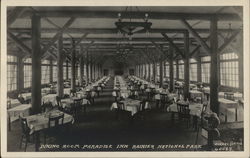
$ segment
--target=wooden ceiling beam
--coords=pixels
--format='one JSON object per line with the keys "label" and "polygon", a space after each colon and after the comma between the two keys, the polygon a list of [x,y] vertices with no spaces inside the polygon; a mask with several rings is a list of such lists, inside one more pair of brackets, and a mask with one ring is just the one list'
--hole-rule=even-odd
{"label": "wooden ceiling beam", "polygon": [[234,40],[240,32],[241,31],[234,31],[236,32],[232,32],[234,33],[227,39],[225,41],[218,49],[218,53],[220,53]]}
{"label": "wooden ceiling beam", "polygon": [[178,46],[174,43],[172,39],[167,36],[166,34],[162,33],[162,35],[166,41],[167,40],[169,43],[170,44],[171,44],[178,54],[179,53],[184,59],[184,55],[183,51],[180,50]]}
{"label": "wooden ceiling beam", "polygon": [[11,24],[19,17],[24,13],[25,9],[25,7],[15,7],[7,16],[7,25],[9,28]]}
{"label": "wooden ceiling beam", "polygon": [[60,37],[63,33],[64,31],[65,30],[74,22],[76,18],[72,17],[64,24],[64,25],[57,33],[51,40],[49,44],[43,48],[42,53],[43,54],[47,52],[50,48],[53,44],[54,46],[54,44]]}
{"label": "wooden ceiling beam", "polygon": [[[198,51],[200,49],[201,45],[197,45],[199,46],[195,46],[197,47],[193,49],[190,54],[190,57],[194,56]],[[207,39],[204,40],[204,42],[207,42],[210,38],[210,34],[207,38]]]}
{"label": "wooden ceiling beam", "polygon": [[185,19],[181,19],[181,21],[184,26],[185,28],[186,26],[186,28],[194,37],[197,41],[197,43],[198,41],[200,45],[209,53],[210,53],[210,48],[206,43],[201,37],[192,27]]}
{"label": "wooden ceiling beam", "polygon": [[[144,14],[148,12],[138,12],[132,11],[134,12],[129,12],[107,11],[93,11],[65,10],[56,10],[56,7],[50,7],[54,10],[38,11],[38,12],[40,16],[45,17],[65,17],[86,18],[112,18],[116,19],[119,12],[120,14],[121,12],[122,18],[127,19],[131,18],[134,19],[140,19],[146,15]],[[211,17],[215,16],[215,14],[214,13],[187,13],[167,12],[149,12],[149,19],[162,19],[167,20],[165,19],[171,20],[175,20],[184,18],[188,20],[210,20]],[[225,21],[241,21],[240,17],[236,14],[232,13],[218,13],[220,14],[216,14],[218,16],[218,20]],[[32,11],[28,10],[20,17],[25,18],[30,17],[30,15],[34,12]],[[46,9],[48,8],[47,6]]]}
{"label": "wooden ceiling beam", "polygon": [[[69,28],[63,32],[66,33],[82,33],[99,34],[115,34],[118,32],[116,28]],[[150,28],[150,33],[182,33],[187,29],[158,29],[152,28],[151,30]],[[31,29],[29,28],[10,28],[11,31],[17,33],[15,32],[31,33]],[[56,33],[58,30],[58,28],[41,28],[41,33]],[[210,30],[208,29],[194,29],[196,32],[201,33],[210,33]],[[232,31],[231,29],[218,29],[219,32],[223,32],[224,33]],[[138,31],[138,33],[145,33],[145,31]],[[232,29],[235,30],[237,29]]]}
{"label": "wooden ceiling beam", "polygon": [[12,33],[8,30],[7,29],[7,34],[9,38],[15,42],[19,48],[23,50],[26,54],[27,55],[31,55],[32,51],[31,48],[30,48],[22,42],[23,41],[18,38]]}

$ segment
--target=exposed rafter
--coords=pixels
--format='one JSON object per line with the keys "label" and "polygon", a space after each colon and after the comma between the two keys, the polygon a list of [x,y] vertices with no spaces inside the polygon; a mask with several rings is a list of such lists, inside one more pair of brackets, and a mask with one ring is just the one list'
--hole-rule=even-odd
{"label": "exposed rafter", "polygon": [[65,30],[74,22],[76,18],[72,17],[65,23],[65,25],[61,28],[63,29],[60,29],[57,33],[51,40],[49,44],[43,48],[42,52],[43,54],[47,52],[50,47],[58,40],[64,31]]}
{"label": "exposed rafter", "polygon": [[169,38],[166,34],[162,33],[162,35],[164,38],[165,39],[169,42],[169,44],[173,46],[173,47],[176,51],[178,53],[183,57],[184,57],[184,53],[180,50],[178,46],[176,46],[176,45],[171,38]]}
{"label": "exposed rafter", "polygon": [[[107,11],[82,11],[74,10],[76,11],[62,10],[57,10],[53,10],[39,11],[39,15],[43,17],[66,17],[87,18],[116,18],[119,12],[120,13],[122,14],[124,19],[128,18],[137,19],[142,19],[140,18],[145,16],[145,12],[131,12],[127,13],[127,12]],[[213,13],[186,13],[166,12],[150,12],[150,19],[166,19],[173,20],[185,18],[189,20],[210,20],[211,16],[212,17],[216,15]],[[228,21],[239,21],[240,17],[236,14],[224,13],[218,13],[220,14],[215,14],[217,15],[219,20]],[[30,11],[26,11],[21,17],[23,18],[28,17],[34,12]]]}
{"label": "exposed rafter", "polygon": [[181,19],[181,21],[188,31],[194,36],[197,41],[197,43],[198,41],[200,45],[209,53],[210,53],[210,47],[205,43],[207,42],[204,42],[202,38],[200,36],[191,26],[185,19]]}

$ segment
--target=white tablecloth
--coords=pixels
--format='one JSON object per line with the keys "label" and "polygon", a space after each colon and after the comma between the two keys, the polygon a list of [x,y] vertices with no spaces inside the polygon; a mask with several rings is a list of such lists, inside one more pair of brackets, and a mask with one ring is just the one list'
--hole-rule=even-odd
{"label": "white tablecloth", "polygon": [[10,120],[11,122],[18,119],[20,115],[21,116],[28,116],[29,114],[29,109],[31,108],[31,104],[22,104],[13,108],[8,109],[8,117],[10,117]]}
{"label": "white tablecloth", "polygon": [[[51,113],[51,115],[58,115],[64,112],[62,112],[58,110],[55,110],[48,113],[45,113],[28,116],[25,118],[27,118],[27,122],[30,129],[31,129],[30,134],[34,133],[33,132],[42,130],[48,128],[49,113]],[[64,121],[63,123],[65,124],[70,122],[74,123],[74,119],[71,115],[64,113]]]}
{"label": "white tablecloth", "polygon": [[[139,110],[140,112],[139,106],[140,108],[140,102],[142,101],[138,100],[130,99],[126,99],[122,101],[120,101],[124,104],[124,108],[126,108],[122,110],[130,111],[132,116],[138,112]],[[112,104],[111,109],[111,110],[114,109],[118,108],[117,104],[116,102]],[[148,103],[146,103],[145,108],[145,109],[149,109],[150,107]]]}
{"label": "white tablecloth", "polygon": [[57,104],[56,98],[57,94],[49,94],[42,97],[42,103],[50,103],[54,106],[58,105]]}
{"label": "white tablecloth", "polygon": [[[203,106],[202,104],[194,103],[190,103],[189,106],[190,111],[190,115],[201,117],[202,108]],[[177,105],[175,102],[174,104],[170,105],[167,109],[168,112],[178,112]]]}

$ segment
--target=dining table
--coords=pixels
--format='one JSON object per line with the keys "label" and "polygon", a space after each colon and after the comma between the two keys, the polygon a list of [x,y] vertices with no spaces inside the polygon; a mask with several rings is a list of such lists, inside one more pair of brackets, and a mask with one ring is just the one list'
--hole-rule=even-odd
{"label": "dining table", "polygon": [[32,95],[31,92],[26,92],[28,93],[22,93],[18,96],[21,97],[26,101],[29,100],[31,100]]}
{"label": "dining table", "polygon": [[56,101],[57,94],[49,94],[42,97],[42,104],[45,103],[50,103],[53,105],[51,106],[56,106],[57,104],[57,99]]}
{"label": "dining table", "polygon": [[[131,112],[131,116],[133,116],[138,112],[141,110],[140,107],[140,105],[141,101],[139,100],[127,98],[126,99],[119,101],[124,104],[124,109],[121,110],[123,110]],[[111,109],[111,110],[119,108],[118,107],[118,106],[116,102],[112,104]],[[148,103],[145,105],[145,109],[149,109],[151,108],[149,104]]]}
{"label": "dining table", "polygon": [[[218,99],[219,103],[219,112],[225,116],[225,122],[229,122],[227,121],[232,122],[237,121],[237,111],[239,107],[239,106],[238,102],[231,100],[223,98],[220,98]],[[229,116],[231,116],[229,121],[228,119],[228,115],[229,113],[233,114]]]}
{"label": "dining table", "polygon": [[15,120],[19,119],[19,116],[28,116],[30,112],[30,108],[32,107],[31,104],[23,104],[16,106],[7,110],[8,121],[9,131],[11,131],[11,122],[15,121]]}
{"label": "dining table", "polygon": [[[41,113],[33,115],[32,115],[25,117],[27,120],[27,124],[30,129],[30,135],[33,134],[35,135],[35,151],[39,151],[40,143],[40,132],[48,128],[49,126],[48,127],[49,116],[57,116],[62,114],[63,113],[64,113],[64,118],[63,125],[69,124],[73,124],[74,123],[74,119],[72,115],[70,115],[59,110],[53,110],[45,113]],[[54,125],[55,124],[50,125],[53,127]]]}
{"label": "dining table", "polygon": [[190,90],[189,92],[191,100],[192,99],[194,99],[198,97],[201,98],[201,103],[203,99],[203,93],[197,90]]}
{"label": "dining table", "polygon": [[196,130],[198,126],[197,122],[198,123],[197,119],[202,117],[201,116],[202,112],[203,104],[199,103],[189,102],[181,101],[177,101],[179,102],[174,102],[174,103],[167,107],[167,112],[171,112],[172,113],[171,120],[172,124],[174,124],[174,120],[175,114],[178,114],[178,110],[177,103],[180,104],[184,104],[189,106],[190,112],[189,114],[193,117],[193,128],[194,126]]}

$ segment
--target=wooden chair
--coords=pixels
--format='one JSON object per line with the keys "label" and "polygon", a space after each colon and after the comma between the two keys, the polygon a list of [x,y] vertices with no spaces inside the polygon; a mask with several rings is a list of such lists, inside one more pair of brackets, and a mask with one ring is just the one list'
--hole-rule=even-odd
{"label": "wooden chair", "polygon": [[120,120],[122,116],[126,113],[128,112],[126,111],[125,110],[125,106],[123,102],[117,101],[116,102],[117,106],[116,113],[116,119],[119,120]]}
{"label": "wooden chair", "polygon": [[50,115],[49,114],[48,127],[45,131],[44,129],[44,144],[46,144],[46,140],[47,136],[57,136],[60,131],[62,131],[61,127],[62,127],[64,120],[64,113],[60,113],[62,114],[56,116]]}
{"label": "wooden chair", "polygon": [[41,107],[42,107],[42,112],[46,112],[52,110],[54,108],[52,104],[50,103],[43,103]]}
{"label": "wooden chair", "polygon": [[30,135],[31,137],[30,132],[30,128],[28,126],[27,119],[22,117],[23,116],[19,116],[19,118],[21,126],[22,134],[20,142],[20,150],[22,147],[23,141],[25,141],[25,146],[24,151],[26,151],[27,147],[27,145],[30,141]]}
{"label": "wooden chair", "polygon": [[20,103],[22,104],[26,104],[27,103],[24,99],[23,97],[19,97],[17,98]]}
{"label": "wooden chair", "polygon": [[182,120],[186,121],[187,127],[188,129],[190,122],[190,117],[191,117],[190,113],[189,104],[183,104],[177,103],[177,108],[180,121],[181,120]]}
{"label": "wooden chair", "polygon": [[11,101],[9,99],[7,102],[7,109],[10,109],[11,107]]}
{"label": "wooden chair", "polygon": [[225,92],[224,94],[224,98],[230,100],[234,101],[234,93],[230,92]]}
{"label": "wooden chair", "polygon": [[147,114],[149,111],[149,110],[150,109],[146,108],[146,104],[149,104],[149,100],[145,99],[140,102],[139,111],[137,114],[137,117],[138,115],[141,120],[145,120],[145,118]]}
{"label": "wooden chair", "polygon": [[74,97],[75,95],[76,97],[76,90],[72,90],[71,88],[70,92],[70,96]]}
{"label": "wooden chair", "polygon": [[78,119],[79,116],[82,111],[83,107],[82,103],[83,99],[82,98],[80,99],[74,99],[74,102],[72,106],[71,111],[75,119]]}

